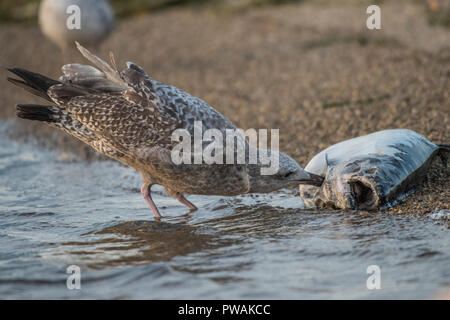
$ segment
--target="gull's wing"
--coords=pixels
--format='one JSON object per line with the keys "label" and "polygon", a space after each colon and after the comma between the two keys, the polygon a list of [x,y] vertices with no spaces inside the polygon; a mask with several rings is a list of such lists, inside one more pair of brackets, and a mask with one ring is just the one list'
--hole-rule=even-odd
{"label": "gull's wing", "polygon": [[144,99],[151,102],[160,114],[165,114],[181,124],[182,128],[186,129],[192,136],[195,121],[202,121],[203,130],[212,129],[219,129],[224,135],[226,129],[236,129],[236,127],[225,117],[201,99],[195,97],[176,87],[161,83],[150,78],[141,67],[131,62],[127,62],[127,68],[120,72],[121,77],[126,84],[138,95]]}
{"label": "gull's wing", "polygon": [[133,157],[138,149],[158,147],[170,149],[172,132],[180,125],[164,115],[159,113],[148,103],[142,103],[141,98],[131,91],[120,93],[90,93],[82,94],[79,89],[67,84],[53,86],[48,90],[48,94],[56,104],[62,106],[91,132],[117,150]]}
{"label": "gull's wing", "polygon": [[[128,62],[125,69],[119,73],[115,64],[114,57],[110,55],[111,61],[110,65],[78,44],[78,48],[83,55],[98,68],[75,64],[63,66],[64,76],[60,79],[65,84],[52,86],[49,91],[49,95],[57,104],[62,105],[82,123],[98,136],[112,141],[121,152],[130,148],[158,147],[170,150],[175,143],[171,141],[171,135],[175,129],[186,129],[192,136],[194,132],[194,125],[195,121],[201,121],[203,131],[209,129],[217,129],[225,136],[225,129],[235,129],[234,125],[226,118],[205,102],[175,87],[160,83],[152,79],[136,64]],[[79,87],[89,89],[89,92],[81,93]]]}
{"label": "gull's wing", "polygon": [[[73,83],[77,83],[83,85],[90,84],[90,87],[96,87],[92,83],[93,78],[98,82],[97,87],[113,87],[115,91],[125,92],[124,97],[134,103],[136,103],[136,99],[134,93],[143,98],[138,104],[147,104],[146,100],[154,106],[160,114],[164,114],[178,122],[192,134],[193,133],[194,121],[202,121],[203,129],[217,129],[223,131],[227,129],[235,129],[235,127],[230,121],[204,101],[196,97],[190,95],[184,91],[175,87],[161,83],[150,78],[140,66],[131,62],[126,62],[126,68],[119,73],[113,56],[110,52],[111,65],[93,54],[77,43],[78,48],[84,57],[93,63],[99,70],[89,66],[84,66],[85,70],[81,71],[80,65],[74,65],[71,68],[63,67],[63,71]],[[105,81],[109,81],[109,86]]]}
{"label": "gull's wing", "polygon": [[[112,148],[104,141],[100,139],[63,107],[56,105],[17,104],[17,115],[21,118],[46,122],[49,125],[60,129],[84,142],[103,154],[116,159],[124,156]],[[10,68],[9,71],[19,77],[20,79],[7,77],[9,81],[14,84],[25,89],[35,95],[52,102],[52,100],[48,95],[48,90],[53,86],[63,84],[60,82],[27,70],[19,68]],[[73,92],[83,92],[83,94],[94,93],[98,91],[88,88],[84,88],[84,90],[78,89]]]}

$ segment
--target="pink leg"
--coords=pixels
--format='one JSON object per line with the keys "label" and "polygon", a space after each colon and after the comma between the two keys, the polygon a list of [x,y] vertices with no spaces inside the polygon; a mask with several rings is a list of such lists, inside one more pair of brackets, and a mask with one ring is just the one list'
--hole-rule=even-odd
{"label": "pink leg", "polygon": [[151,197],[150,191],[151,185],[145,184],[143,184],[141,188],[141,192],[144,198],[148,204],[154,215],[157,219],[161,218],[161,216],[158,209],[153,201]]}
{"label": "pink leg", "polygon": [[181,194],[180,194],[177,199],[178,201],[186,206],[191,210],[189,211],[194,211],[198,209],[197,207],[188,200]]}

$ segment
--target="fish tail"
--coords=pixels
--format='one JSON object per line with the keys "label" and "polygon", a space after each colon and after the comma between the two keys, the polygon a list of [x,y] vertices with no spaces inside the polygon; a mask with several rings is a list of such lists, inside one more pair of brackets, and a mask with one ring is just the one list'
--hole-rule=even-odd
{"label": "fish tail", "polygon": [[447,167],[448,165],[448,155],[450,152],[450,145],[440,144],[438,144],[439,149],[438,154],[444,166]]}

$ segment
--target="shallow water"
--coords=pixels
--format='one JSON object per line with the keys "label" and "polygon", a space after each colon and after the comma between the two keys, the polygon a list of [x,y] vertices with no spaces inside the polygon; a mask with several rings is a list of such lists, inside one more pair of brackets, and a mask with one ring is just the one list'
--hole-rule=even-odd
{"label": "shallow water", "polygon": [[[325,211],[321,212],[302,209],[302,203],[294,191],[284,191],[269,195],[249,195],[229,198],[194,196],[188,198],[201,209],[188,215],[185,208],[162,193],[162,188],[155,188],[154,199],[165,217],[161,222],[156,222],[139,192],[141,180],[137,173],[114,162],[98,162],[66,161],[59,151],[44,149],[35,143],[16,142],[8,138],[9,124],[1,123],[0,131],[0,298],[90,298],[210,299],[283,298],[287,299],[382,298],[432,298],[450,285],[450,240],[448,220],[404,215],[396,216],[381,213]],[[66,286],[66,267],[77,264],[81,269],[81,290],[69,290]],[[368,265],[378,265],[381,269],[381,290],[368,290],[366,285]]]}

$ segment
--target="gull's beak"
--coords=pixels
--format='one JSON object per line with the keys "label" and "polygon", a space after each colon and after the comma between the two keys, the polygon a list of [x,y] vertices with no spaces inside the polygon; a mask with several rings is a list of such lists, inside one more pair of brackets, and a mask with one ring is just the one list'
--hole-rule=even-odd
{"label": "gull's beak", "polygon": [[324,179],[322,176],[311,173],[304,170],[299,174],[302,176],[298,179],[295,180],[300,184],[311,185],[320,187],[322,184],[324,180]]}

